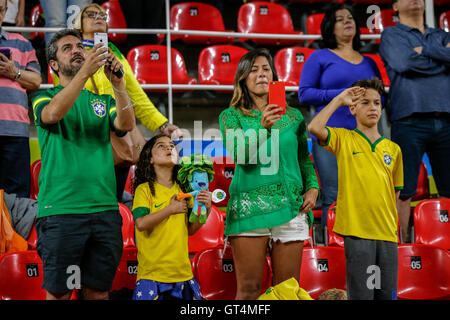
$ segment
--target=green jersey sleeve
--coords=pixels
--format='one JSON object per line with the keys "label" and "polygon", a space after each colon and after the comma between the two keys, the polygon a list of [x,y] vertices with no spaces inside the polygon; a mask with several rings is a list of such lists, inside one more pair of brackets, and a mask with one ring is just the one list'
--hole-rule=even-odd
{"label": "green jersey sleeve", "polygon": [[32,104],[34,117],[35,125],[38,126],[42,126],[43,124],[41,121],[41,117],[42,111],[47,104],[51,101],[52,97],[48,91],[49,90],[40,90],[36,92],[32,98]]}

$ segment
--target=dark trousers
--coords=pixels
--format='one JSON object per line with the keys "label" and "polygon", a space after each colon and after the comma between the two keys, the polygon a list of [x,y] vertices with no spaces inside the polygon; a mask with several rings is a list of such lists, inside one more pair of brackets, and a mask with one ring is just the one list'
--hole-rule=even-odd
{"label": "dark trousers", "polygon": [[347,292],[349,300],[397,300],[398,267],[398,250],[397,243],[379,240],[373,240],[365,239],[349,236],[344,236],[344,243],[346,262]]}
{"label": "dark trousers", "polygon": [[0,188],[5,190],[6,193],[15,194],[19,197],[30,197],[31,174],[30,171],[30,154],[29,141],[28,137],[22,137],[0,136]]}
{"label": "dark trousers", "polygon": [[116,193],[118,202],[122,202],[123,196],[123,194],[128,176],[130,168],[131,167],[125,167],[115,166],[116,184]]}
{"label": "dark trousers", "polygon": [[450,197],[450,172],[449,168],[450,158],[450,116],[434,116],[431,114],[419,114],[417,115],[394,121],[391,128],[391,139],[399,145],[402,151],[403,158],[404,178],[404,187],[400,194],[400,199],[404,200],[410,198],[415,195],[420,167],[425,151],[429,157],[433,176],[440,196]]}

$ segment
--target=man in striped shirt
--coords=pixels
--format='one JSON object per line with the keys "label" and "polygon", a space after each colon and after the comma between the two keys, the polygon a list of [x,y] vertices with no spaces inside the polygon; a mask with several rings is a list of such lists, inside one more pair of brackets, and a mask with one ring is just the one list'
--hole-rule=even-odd
{"label": "man in striped shirt", "polygon": [[[41,82],[40,67],[32,44],[20,34],[6,32],[0,29],[0,188],[9,193],[14,193],[21,197],[30,197],[30,161],[29,138],[29,123],[27,90],[35,90],[39,88]],[[0,27],[7,11],[7,0],[0,0]]]}

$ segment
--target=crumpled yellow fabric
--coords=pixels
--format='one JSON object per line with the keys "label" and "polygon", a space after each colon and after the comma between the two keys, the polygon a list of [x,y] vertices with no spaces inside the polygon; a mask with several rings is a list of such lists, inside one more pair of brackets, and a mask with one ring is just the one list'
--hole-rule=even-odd
{"label": "crumpled yellow fabric", "polygon": [[264,294],[263,293],[257,300],[314,300],[305,290],[300,287],[296,279],[292,277],[292,278],[284,281],[275,286],[269,287]]}

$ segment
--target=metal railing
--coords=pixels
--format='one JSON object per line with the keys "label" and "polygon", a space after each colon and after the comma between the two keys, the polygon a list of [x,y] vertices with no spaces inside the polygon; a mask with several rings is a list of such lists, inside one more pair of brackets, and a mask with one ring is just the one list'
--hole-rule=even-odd
{"label": "metal railing", "polygon": [[[109,29],[107,33],[128,34],[166,34],[167,61],[171,61],[171,35],[223,36],[239,39],[251,39],[255,38],[300,40],[304,41],[321,39],[321,35],[299,34],[300,35],[288,34],[247,33],[231,32],[220,32],[192,30],[170,30],[170,0],[165,0],[166,29]],[[170,122],[173,122],[173,102],[172,100],[173,90],[214,90],[233,91],[233,85],[211,85],[191,84],[187,85],[179,84],[173,84],[172,81],[171,63],[167,63],[168,80],[168,84],[140,84],[144,90],[154,90],[161,89],[168,90],[168,117]],[[1,27],[6,31],[23,33],[34,32],[57,32],[62,28],[32,27],[11,27],[5,26]],[[426,0],[427,11],[429,12],[426,17],[427,25],[434,26],[433,0]],[[380,34],[365,34],[360,36],[360,40],[375,40],[380,39]],[[298,91],[298,86],[287,86],[285,91]],[[40,88],[48,88],[53,87],[53,84],[42,84]]]}

